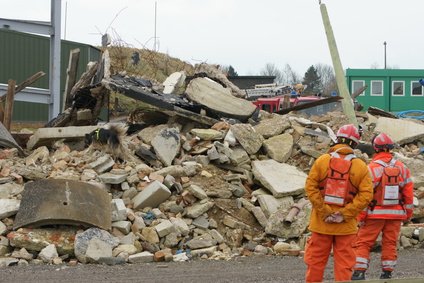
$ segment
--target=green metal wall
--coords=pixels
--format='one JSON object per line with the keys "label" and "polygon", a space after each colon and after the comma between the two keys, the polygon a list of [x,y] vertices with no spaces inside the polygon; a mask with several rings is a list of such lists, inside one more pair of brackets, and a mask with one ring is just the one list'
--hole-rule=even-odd
{"label": "green metal wall", "polygon": [[[370,106],[379,108],[386,111],[393,112],[397,112],[409,110],[424,110],[424,96],[411,96],[411,82],[417,82],[422,78],[424,78],[424,70],[420,69],[346,69],[346,77],[348,86],[351,93],[353,92],[353,81],[363,81],[368,87],[365,91],[365,95],[356,97],[358,101],[364,104],[364,111],[368,109]],[[371,96],[371,81],[383,81],[383,96]],[[392,81],[404,81],[404,96],[392,96]]]}
{"label": "green metal wall", "polygon": [[[35,35],[8,30],[0,29],[0,83],[7,84],[9,79],[15,79],[18,85],[31,76],[42,70],[46,75],[32,84],[31,87],[49,89],[49,54],[50,38],[42,36]],[[80,43],[62,40],[61,47],[61,93],[63,93],[65,87],[70,50],[80,48],[80,54],[78,66],[77,81],[86,69],[87,63],[91,61],[99,61],[100,55],[100,50],[92,46]],[[48,122],[48,117],[49,105],[43,104],[17,101],[14,103],[13,116],[13,122],[29,121]],[[61,106],[63,97],[61,95]]]}

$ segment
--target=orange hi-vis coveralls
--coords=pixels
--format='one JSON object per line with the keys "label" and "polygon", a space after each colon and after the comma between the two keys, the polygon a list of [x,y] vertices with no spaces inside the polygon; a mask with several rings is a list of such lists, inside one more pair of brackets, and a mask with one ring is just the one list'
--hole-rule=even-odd
{"label": "orange hi-vis coveralls", "polygon": [[[307,244],[304,259],[305,263],[308,265],[306,275],[306,282],[320,282],[323,280],[324,270],[327,264],[332,248],[334,256],[334,271],[335,281],[350,281],[355,263],[355,253],[353,248],[357,230],[357,218],[360,212],[366,208],[373,196],[373,188],[370,173],[365,163],[361,160],[357,158],[353,158],[350,170],[350,183],[359,190],[352,201],[344,206],[333,205],[324,203],[324,198],[319,188],[319,183],[327,177],[330,159],[330,154],[324,154],[317,159],[313,165],[306,181],[305,187],[306,193],[313,207],[310,219],[309,230],[312,231],[312,235]],[[337,151],[341,155],[353,154],[353,150],[345,144],[337,144],[330,149],[329,153]],[[340,223],[328,223],[324,221],[328,216],[338,211],[342,213],[344,220]]]}
{"label": "orange hi-vis coveralls", "polygon": [[[382,245],[381,266],[383,270],[393,271],[397,263],[397,242],[400,231],[402,220],[410,219],[413,211],[413,192],[414,186],[410,176],[410,171],[402,162],[396,161],[394,165],[400,168],[403,179],[403,183],[399,183],[400,193],[400,203],[393,205],[372,205],[376,201],[375,197],[368,207],[359,215],[358,221],[364,222],[364,226],[359,228],[356,247],[356,261],[355,270],[367,270],[369,265],[370,259],[369,255],[372,247],[375,243],[378,236],[382,231]],[[371,171],[375,190],[383,189],[379,185],[381,181],[384,167],[375,161],[379,160],[389,164],[393,157],[391,153],[387,152],[381,152],[374,155],[373,161],[368,166]]]}

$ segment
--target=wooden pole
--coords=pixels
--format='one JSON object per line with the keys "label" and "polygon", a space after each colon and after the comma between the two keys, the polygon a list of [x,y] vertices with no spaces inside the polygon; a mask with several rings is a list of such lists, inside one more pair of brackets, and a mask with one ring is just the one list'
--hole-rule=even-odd
{"label": "wooden pole", "polygon": [[8,82],[8,89],[6,95],[6,101],[4,115],[4,125],[7,130],[10,131],[11,127],[12,118],[13,112],[14,98],[16,82],[15,80],[9,79]]}
{"label": "wooden pole", "polygon": [[[23,82],[18,86],[14,89],[14,94],[15,94],[21,91],[45,75],[45,73],[41,71],[38,72]],[[0,97],[0,102],[3,102],[6,98],[6,96],[7,94],[4,95]]]}
{"label": "wooden pole", "polygon": [[325,4],[320,4],[320,8],[325,29],[328,43],[335,72],[336,78],[337,83],[340,94],[343,98],[342,102],[344,114],[349,118],[349,122],[357,127],[358,127],[358,124],[353,106],[353,103],[348,89],[344,72],[339,55],[336,42],[330,22]]}
{"label": "wooden pole", "polygon": [[79,57],[80,53],[80,49],[78,48],[70,51],[70,55],[69,60],[67,71],[67,77],[65,87],[63,102],[63,107],[62,111],[63,111],[68,108],[72,105],[72,95],[71,91],[76,82],[77,70]]}

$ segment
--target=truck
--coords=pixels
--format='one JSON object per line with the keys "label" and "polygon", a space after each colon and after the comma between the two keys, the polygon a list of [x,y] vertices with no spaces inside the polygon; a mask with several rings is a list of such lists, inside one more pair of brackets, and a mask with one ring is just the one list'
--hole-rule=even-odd
{"label": "truck", "polygon": [[[280,97],[260,98],[256,99],[258,100],[251,102],[259,109],[267,111],[272,113],[280,110],[284,108],[284,96],[278,96]],[[325,114],[332,111],[342,111],[341,102],[340,100],[338,101],[332,102],[312,107],[306,109],[298,110],[297,113],[300,114],[305,113],[308,117],[313,116],[317,116]],[[290,107],[292,107],[320,100],[326,98],[321,96],[290,96]],[[354,109],[360,111],[360,104],[354,99]]]}

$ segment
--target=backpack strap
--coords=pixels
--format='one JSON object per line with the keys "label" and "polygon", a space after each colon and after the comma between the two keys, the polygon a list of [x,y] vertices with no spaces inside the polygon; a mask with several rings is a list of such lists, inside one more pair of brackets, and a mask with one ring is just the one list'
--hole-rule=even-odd
{"label": "backpack strap", "polygon": [[[353,151],[350,147],[344,147],[340,148],[333,152],[329,153],[331,156],[332,157],[341,158],[339,153],[338,152],[339,150],[344,149],[349,149]],[[352,153],[349,154],[348,153],[344,159],[350,161],[355,158],[358,158]]]}

